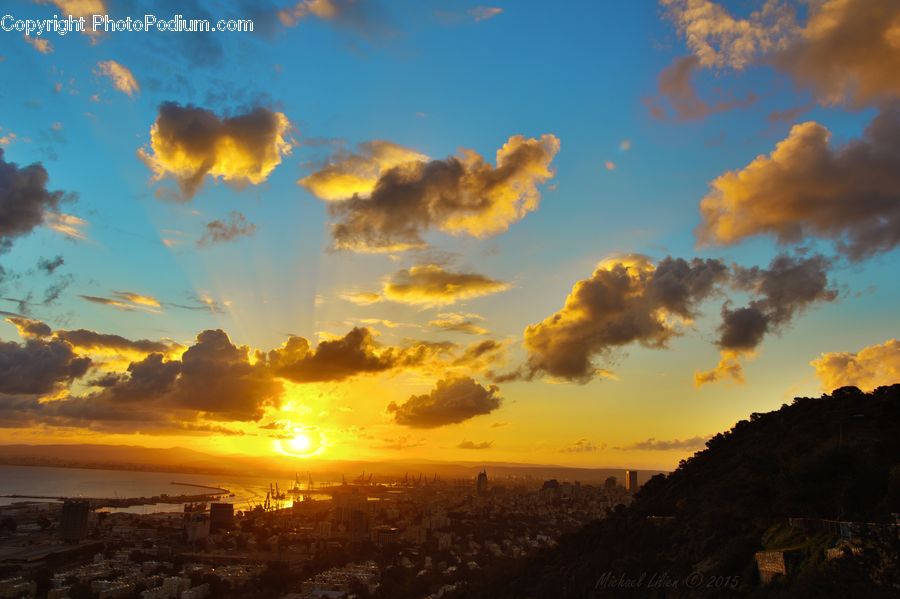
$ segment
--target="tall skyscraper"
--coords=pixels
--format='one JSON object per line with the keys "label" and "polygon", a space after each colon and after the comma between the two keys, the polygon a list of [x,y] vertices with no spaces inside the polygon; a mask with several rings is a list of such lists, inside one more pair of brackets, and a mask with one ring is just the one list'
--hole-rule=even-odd
{"label": "tall skyscraper", "polygon": [[486,470],[483,469],[478,475],[476,481],[476,493],[479,495],[487,495],[488,481]]}
{"label": "tall skyscraper", "polygon": [[59,534],[62,539],[67,542],[77,542],[87,537],[88,531],[88,517],[90,510],[90,505],[88,501],[78,500],[66,500],[63,504],[60,517]]}
{"label": "tall skyscraper", "polygon": [[637,471],[633,470],[625,470],[625,487],[626,491],[633,493],[637,492],[638,487],[637,476]]}
{"label": "tall skyscraper", "polygon": [[227,503],[214,503],[210,503],[210,530],[213,532],[224,529],[228,529],[232,527],[234,522],[234,508],[233,504]]}
{"label": "tall skyscraper", "polygon": [[363,539],[369,535],[370,527],[370,518],[368,500],[366,493],[355,487],[346,487],[336,491],[333,495],[334,512],[333,517],[333,531],[347,536],[352,539]]}

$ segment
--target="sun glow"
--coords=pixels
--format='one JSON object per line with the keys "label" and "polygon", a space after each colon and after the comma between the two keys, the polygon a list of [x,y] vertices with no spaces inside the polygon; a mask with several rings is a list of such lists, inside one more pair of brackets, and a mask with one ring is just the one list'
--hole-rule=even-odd
{"label": "sun glow", "polygon": [[326,443],[321,432],[316,427],[304,426],[299,427],[287,426],[284,438],[279,439],[274,442],[274,448],[279,453],[293,457],[308,458],[319,455],[324,451]]}
{"label": "sun glow", "polygon": [[311,439],[305,434],[297,434],[294,438],[287,441],[287,444],[293,453],[308,453],[312,445]]}

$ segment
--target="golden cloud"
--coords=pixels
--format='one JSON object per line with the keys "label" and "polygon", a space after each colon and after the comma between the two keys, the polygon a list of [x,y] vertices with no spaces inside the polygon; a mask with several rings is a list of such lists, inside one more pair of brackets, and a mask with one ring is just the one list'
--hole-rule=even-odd
{"label": "golden cloud", "polygon": [[413,395],[405,402],[399,405],[392,401],[388,408],[396,423],[415,428],[433,428],[461,422],[482,415],[490,413],[501,406],[503,400],[499,395],[499,388],[493,385],[486,388],[468,376],[440,380],[429,394]]}
{"label": "golden cloud", "polygon": [[411,305],[434,306],[449,305],[460,301],[497,293],[508,290],[512,285],[476,273],[450,272],[436,264],[421,264],[399,271],[390,277],[383,286],[383,297],[388,300]]}
{"label": "golden cloud", "polygon": [[384,172],[404,164],[428,161],[427,156],[389,141],[376,140],[360,144],[356,153],[340,153],[332,157],[322,169],[298,181],[299,184],[321,199],[331,201],[343,200],[356,196],[368,197],[374,189],[379,179]]}
{"label": "golden cloud", "polygon": [[238,186],[263,183],[281,162],[282,156],[290,154],[292,146],[286,137],[291,126],[285,114],[258,107],[245,114],[223,118],[206,109],[167,102],[160,106],[158,116],[150,131],[150,149],[142,148],[137,153],[152,171],[156,180],[171,176],[178,182],[182,198],[189,199],[198,191],[207,175]]}
{"label": "golden cloud", "polygon": [[654,265],[647,256],[629,255],[601,262],[589,279],[578,281],[566,299],[563,308],[539,323],[528,326],[524,333],[524,345],[529,354],[526,377],[542,372],[558,378],[584,383],[598,375],[609,375],[594,364],[594,359],[603,356],[613,349],[635,343],[651,348],[664,348],[670,339],[681,333],[676,323],[693,319],[700,302],[709,297],[728,276],[727,267],[719,260],[667,258]]}
{"label": "golden cloud", "polygon": [[97,70],[98,74],[108,77],[117,90],[131,97],[136,93],[140,91],[140,87],[132,72],[128,68],[113,60],[102,61],[97,63]]}
{"label": "golden cloud", "polygon": [[762,54],[784,46],[796,28],[794,11],[787,5],[776,1],[767,1],[759,11],[755,11],[747,19],[735,18],[722,6],[711,0],[661,0],[667,15],[704,67],[729,67],[740,70],[750,65]]}
{"label": "golden cloud", "polygon": [[824,390],[828,392],[842,386],[855,386],[865,390],[870,390],[883,385],[890,385],[900,381],[900,340],[891,339],[881,344],[872,345],[855,352],[832,352],[824,353],[817,359],[811,362]]}
{"label": "golden cloud", "polygon": [[900,240],[900,108],[894,106],[883,110],[866,129],[863,137],[838,147],[831,146],[829,130],[813,121],[794,126],[786,139],[778,143],[771,154],[759,156],[744,168],[721,175],[710,184],[711,191],[700,203],[702,222],[696,232],[701,244],[733,244],[755,235],[772,234],[781,243],[802,242],[808,235],[836,241],[839,249],[855,260],[894,248]]}
{"label": "golden cloud", "polygon": [[538,139],[528,139],[518,135],[510,138],[497,153],[495,168],[474,151],[464,150],[457,156],[441,160],[406,162],[382,172],[369,195],[348,197],[341,201],[330,201],[329,212],[336,220],[331,229],[337,248],[365,252],[400,251],[425,245],[422,234],[433,227],[449,234],[483,237],[506,231],[509,226],[537,208],[541,197],[538,186],[554,176],[550,164],[559,149],[559,141],[554,135],[545,135]]}
{"label": "golden cloud", "polygon": [[774,56],[775,67],[788,73],[801,86],[811,88],[820,102],[827,105],[845,104],[855,108],[877,105],[887,101],[900,98],[900,50],[900,4],[893,0],[826,0],[809,4],[807,21],[788,47]]}

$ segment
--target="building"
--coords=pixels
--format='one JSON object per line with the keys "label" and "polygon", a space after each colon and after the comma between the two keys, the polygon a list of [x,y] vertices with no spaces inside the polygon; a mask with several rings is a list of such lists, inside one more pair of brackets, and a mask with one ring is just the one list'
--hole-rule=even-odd
{"label": "building", "polygon": [[210,503],[210,531],[215,532],[220,530],[233,528],[234,520],[234,508],[233,504],[227,503]]}
{"label": "building", "polygon": [[631,493],[635,493],[638,489],[637,475],[637,471],[633,470],[625,470],[625,490]]}
{"label": "building", "polygon": [[606,478],[604,484],[604,489],[612,490],[616,488],[618,484],[617,478],[615,476],[611,476]]}
{"label": "building", "polygon": [[373,528],[371,537],[373,543],[379,547],[399,542],[401,537],[399,528],[387,525],[379,525]]}
{"label": "building", "polygon": [[488,488],[488,478],[485,470],[483,469],[478,475],[476,481],[476,491],[477,495],[486,495]]}
{"label": "building", "polygon": [[78,500],[66,500],[63,504],[60,517],[59,532],[60,537],[66,542],[77,542],[87,537],[88,531],[88,521],[90,510],[90,505],[88,501]]}
{"label": "building", "polygon": [[204,541],[209,537],[210,529],[210,519],[208,514],[201,512],[195,512],[185,519],[184,526],[185,540],[190,543],[200,541]]}
{"label": "building", "polygon": [[334,508],[332,533],[341,534],[355,540],[360,540],[369,536],[370,528],[370,518],[368,500],[366,493],[357,487],[347,486],[339,489],[333,493],[333,502]]}

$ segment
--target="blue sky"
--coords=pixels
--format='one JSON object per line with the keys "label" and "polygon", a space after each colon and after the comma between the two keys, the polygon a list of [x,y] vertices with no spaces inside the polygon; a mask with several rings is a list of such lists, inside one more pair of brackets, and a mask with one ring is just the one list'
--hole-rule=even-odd
{"label": "blue sky", "polygon": [[[527,359],[522,330],[560,310],[575,281],[589,278],[597,263],[610,256],[637,253],[653,258],[697,256],[764,267],[780,249],[771,236],[755,236],[731,245],[699,248],[694,231],[701,223],[699,203],[717,177],[770,153],[796,122],[814,120],[831,130],[836,145],[859,137],[879,109],[819,102],[814,91],[762,61],[742,70],[700,69],[693,80],[700,98],[756,98],[747,105],[689,120],[653,116],[650,106],[661,101],[658,77],[675,60],[692,52],[663,6],[650,2],[574,2],[562,7],[524,0],[494,5],[502,11],[478,21],[471,11],[485,5],[447,0],[359,2],[367,10],[351,19],[305,18],[291,28],[275,22],[255,33],[126,33],[49,37],[54,51],[40,54],[16,33],[0,32],[0,71],[7,83],[0,92],[0,136],[15,135],[3,148],[6,160],[22,166],[39,162],[49,171],[49,187],[78,194],[62,211],[87,221],[78,240],[42,226],[18,239],[0,262],[13,275],[1,284],[4,298],[33,298],[24,315],[59,329],[91,329],[135,339],[171,339],[188,346],[200,330],[223,328],[235,343],[264,351],[279,346],[291,334],[314,340],[343,335],[364,317],[423,326],[439,312],[478,312],[493,338],[508,343],[508,369]],[[632,452],[612,450],[648,438],[682,440],[713,434],[750,413],[777,407],[795,395],[821,392],[811,361],[825,351],[855,351],[896,334],[897,252],[889,250],[857,264],[838,258],[829,278],[841,293],[838,300],[812,306],[765,340],[745,363],[745,381],[695,387],[692,373],[715,365],[720,297],[703,302],[702,315],[664,351],[626,344],[596,358],[618,378],[579,384],[536,378],[503,384],[503,410],[445,429],[418,450],[429,456],[459,460],[468,454],[452,448],[457,440],[491,441],[497,460],[672,466],[690,450]],[[439,160],[469,148],[493,164],[496,150],[518,133],[530,139],[549,133],[560,139],[551,181],[542,184],[540,206],[500,234],[483,238],[427,231],[428,252],[372,255],[332,251],[327,204],[296,182],[321,168],[337,150],[352,151],[361,142],[387,140]],[[172,201],[172,178],[156,181],[136,151],[150,149],[150,131],[163,101],[201,107],[225,118],[259,106],[287,115],[292,147],[263,183],[235,186],[207,177],[200,191],[189,201]],[[381,280],[402,268],[429,261],[511,283],[511,290],[438,309],[385,302],[361,307],[340,299],[341,292],[378,289]],[[325,412],[349,404],[359,417],[350,424],[323,419],[307,425],[332,429],[335,456],[349,452],[348,427],[368,428],[386,439],[418,434],[384,418],[384,405],[428,390],[435,378],[417,373],[323,385]],[[222,7],[199,1],[153,3],[156,15],[209,13],[218,18],[258,18],[261,8],[233,1]],[[257,227],[254,235],[198,248],[206,223],[227,217],[236,210]],[[467,343],[468,335],[373,324],[381,344],[401,345],[412,338]],[[81,296],[111,297],[117,290],[152,296],[162,303],[160,310],[121,310],[85,301]],[[97,62],[111,60],[128,68],[141,88],[131,97],[98,72]],[[34,424],[28,433],[42,441],[91,435],[110,442],[125,439],[123,431],[64,432]],[[3,5],[16,18],[47,18],[58,6],[21,1]],[[105,8],[113,15],[143,15],[150,3],[109,1]],[[60,255],[66,262],[53,276],[34,268],[38,259]],[[226,307],[219,315],[171,305],[196,305],[205,296]],[[582,438],[606,449],[578,454],[563,450]],[[799,245],[834,255],[832,240],[811,238]],[[57,301],[40,305],[45,289],[60,281],[65,287]],[[724,6],[737,18],[751,18],[744,1]],[[177,433],[143,439],[152,445],[180,442]],[[216,450],[231,447],[218,440],[199,438],[192,441]],[[3,340],[19,339],[12,324],[0,327]],[[793,119],[771,119],[773,112],[800,109]],[[22,306],[9,300],[0,309],[19,314]],[[261,442],[248,442],[240,450],[261,451]]]}

